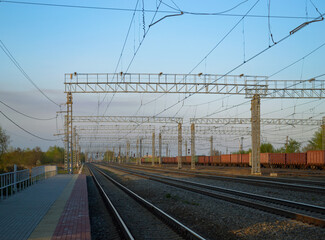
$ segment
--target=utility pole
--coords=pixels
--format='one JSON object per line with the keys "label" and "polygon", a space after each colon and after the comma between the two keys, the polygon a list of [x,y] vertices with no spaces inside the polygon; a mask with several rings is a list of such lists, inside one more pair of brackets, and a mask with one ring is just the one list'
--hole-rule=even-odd
{"label": "utility pole", "polygon": [[136,145],[136,165],[140,164],[139,163],[140,156],[139,153],[139,138],[137,138]]}
{"label": "utility pole", "polygon": [[252,146],[252,166],[251,173],[256,175],[260,175],[261,174],[260,163],[260,97],[257,93],[256,95],[254,95],[252,100],[251,103],[251,112],[252,116],[251,116]]}
{"label": "utility pole", "polygon": [[77,156],[77,147],[76,132],[76,127],[73,127],[73,133],[72,131],[73,139],[73,166],[76,166],[77,158],[76,160]]}
{"label": "utility pole", "polygon": [[166,157],[169,157],[168,152],[168,142],[166,145]]}
{"label": "utility pole", "polygon": [[67,107],[67,123],[66,127],[67,139],[67,154],[68,172],[69,174],[73,174],[73,155],[72,157],[73,151],[73,145],[72,147],[73,140],[73,136],[72,131],[73,133],[72,118],[72,94],[73,93],[69,92],[67,94],[67,103],[66,101]]}
{"label": "utility pole", "polygon": [[243,141],[244,137],[241,137],[240,139],[240,143],[239,150],[240,152],[243,151]]}
{"label": "utility pole", "polygon": [[161,166],[162,162],[161,160],[163,159],[161,159],[162,155],[162,139],[161,132],[159,132],[159,154],[158,152],[159,156],[159,166]]}
{"label": "utility pole", "polygon": [[119,149],[118,158],[118,163],[121,164],[121,145],[119,145]]}
{"label": "utility pole", "polygon": [[195,125],[193,122],[191,125],[191,169],[195,169]]}
{"label": "utility pole", "polygon": [[187,140],[185,140],[185,156],[187,156],[188,155],[187,150]]}
{"label": "utility pole", "polygon": [[129,141],[127,141],[127,145],[126,156],[126,163],[129,163],[130,147],[130,145]]}
{"label": "utility pole", "polygon": [[69,135],[68,134],[68,127],[67,123],[68,121],[68,117],[66,114],[64,117],[65,122],[64,120],[64,124],[65,128],[64,141],[64,170],[68,170],[68,142]]}
{"label": "utility pole", "polygon": [[180,123],[178,123],[178,154],[177,158],[178,162],[178,169],[181,169],[182,167],[182,124]]}
{"label": "utility pole", "polygon": [[155,132],[153,132],[152,135],[152,166],[156,165],[155,164]]}
{"label": "utility pole", "polygon": [[211,134],[210,139],[210,156],[213,156],[213,137]]}
{"label": "utility pole", "polygon": [[325,117],[323,117],[322,120],[322,150],[325,150]]}
{"label": "utility pole", "polygon": [[140,154],[139,165],[143,164],[141,163],[142,157],[142,138],[140,138]]}
{"label": "utility pole", "polygon": [[286,136],[286,141],[285,148],[285,152],[287,152],[289,143],[289,138],[290,137]]}

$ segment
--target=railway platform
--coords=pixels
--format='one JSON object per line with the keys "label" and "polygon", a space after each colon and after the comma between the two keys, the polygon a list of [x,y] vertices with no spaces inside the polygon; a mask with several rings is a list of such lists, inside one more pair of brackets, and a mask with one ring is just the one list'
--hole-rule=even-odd
{"label": "railway platform", "polygon": [[88,207],[88,200],[86,179],[86,175],[72,175],[60,174],[42,181],[6,199],[0,201],[0,238],[4,240],[41,240],[50,239],[54,240],[67,239],[80,239],[84,240],[91,239],[90,225]]}

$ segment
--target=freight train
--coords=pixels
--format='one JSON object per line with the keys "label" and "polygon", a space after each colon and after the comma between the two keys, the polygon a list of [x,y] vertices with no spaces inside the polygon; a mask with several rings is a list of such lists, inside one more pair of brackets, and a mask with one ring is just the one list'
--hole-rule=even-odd
{"label": "freight train", "polygon": [[[319,150],[321,151],[308,151],[304,153],[260,153],[260,162],[262,167],[294,168],[308,168],[325,169],[325,151]],[[249,166],[250,164],[251,154],[223,154],[225,155],[213,156],[196,156],[195,159],[196,165],[217,166]],[[162,157],[161,159],[163,164],[177,164],[177,157]],[[191,164],[191,156],[182,157],[182,164]],[[152,158],[141,158],[142,163],[151,163]],[[158,158],[155,158],[155,162],[159,163],[158,162]]]}

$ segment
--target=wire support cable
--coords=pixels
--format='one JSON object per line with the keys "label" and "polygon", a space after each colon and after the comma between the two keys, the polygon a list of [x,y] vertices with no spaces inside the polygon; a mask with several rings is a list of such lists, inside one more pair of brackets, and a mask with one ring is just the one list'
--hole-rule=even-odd
{"label": "wire support cable", "polygon": [[0,112],[7,120],[8,120],[16,126],[25,132],[39,139],[47,141],[57,141],[62,139],[63,138],[55,139],[50,139],[44,138],[34,134],[27,130],[22,127],[15,122],[6,115],[1,111]]}
{"label": "wire support cable", "polygon": [[38,120],[42,121],[53,120],[57,118],[57,116],[49,118],[38,118],[31,116],[30,116],[19,111],[13,108],[7,104],[0,100],[0,104],[1,103],[12,110],[22,115],[31,119]]}
{"label": "wire support cable", "polygon": [[29,76],[20,65],[14,57],[9,50],[1,40],[0,41],[0,47],[7,56],[23,75],[40,93],[51,102],[59,107],[60,107],[60,104],[57,103],[47,96],[36,84]]}
{"label": "wire support cable", "polygon": [[[101,10],[116,11],[133,12],[134,10],[135,9],[127,8],[123,8],[103,7],[95,6],[75,5],[61,4],[47,3],[43,3],[27,1],[16,1],[4,0],[0,0],[0,3],[15,4],[47,7],[74,8],[80,9]],[[242,17],[245,15],[243,14],[230,14],[219,12],[197,12],[187,11],[175,8],[175,10],[173,11],[161,10],[157,13],[175,14],[179,13],[181,11],[185,14],[189,15],[208,16],[215,16],[238,17]],[[276,15],[272,16],[264,15],[246,15],[246,17],[257,18],[265,18],[290,19],[306,19],[306,17],[307,16],[286,16]],[[152,13],[156,12],[156,10],[152,9],[144,9],[144,12]],[[135,11],[138,12],[143,12],[141,11],[143,10],[139,9]],[[312,19],[315,17],[309,17],[307,19]],[[223,12],[227,12],[230,10],[227,10]]]}

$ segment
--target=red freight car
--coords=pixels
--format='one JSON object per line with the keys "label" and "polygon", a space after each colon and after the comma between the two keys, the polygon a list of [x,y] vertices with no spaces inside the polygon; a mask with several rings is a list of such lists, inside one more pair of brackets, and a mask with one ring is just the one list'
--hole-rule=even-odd
{"label": "red freight car", "polygon": [[286,154],[284,153],[260,153],[260,163],[265,166],[272,165],[285,165]]}
{"label": "red freight car", "polygon": [[241,154],[231,154],[231,159],[230,157],[231,164],[241,164]]}
{"label": "red freight car", "polygon": [[269,154],[267,153],[260,153],[260,163],[265,165],[269,164]]}
{"label": "red freight car", "polygon": [[251,154],[241,154],[241,161],[242,165],[249,165],[249,155]]}
{"label": "red freight car", "polygon": [[205,158],[203,157],[205,156],[198,156],[198,162],[199,164],[204,165]]}
{"label": "red freight car", "polygon": [[205,165],[209,165],[210,163],[210,156],[206,156],[204,157],[205,159],[204,161]]}
{"label": "red freight car", "polygon": [[325,151],[321,150],[317,150],[319,151],[308,151],[307,154],[307,164],[311,166],[323,166],[324,168],[325,162]]}
{"label": "red freight car", "polygon": [[269,153],[269,164],[276,165],[278,165],[285,166],[286,162],[286,154],[284,153]]}
{"label": "red freight car", "polygon": [[210,159],[210,161],[212,165],[216,165],[220,163],[220,161],[221,157],[219,156],[212,156]]}
{"label": "red freight car", "polygon": [[226,155],[221,155],[221,163],[225,163],[230,164],[231,162],[231,154],[224,154]]}
{"label": "red freight car", "polygon": [[286,165],[290,166],[305,165],[306,165],[307,161],[307,153],[287,153],[286,156]]}

